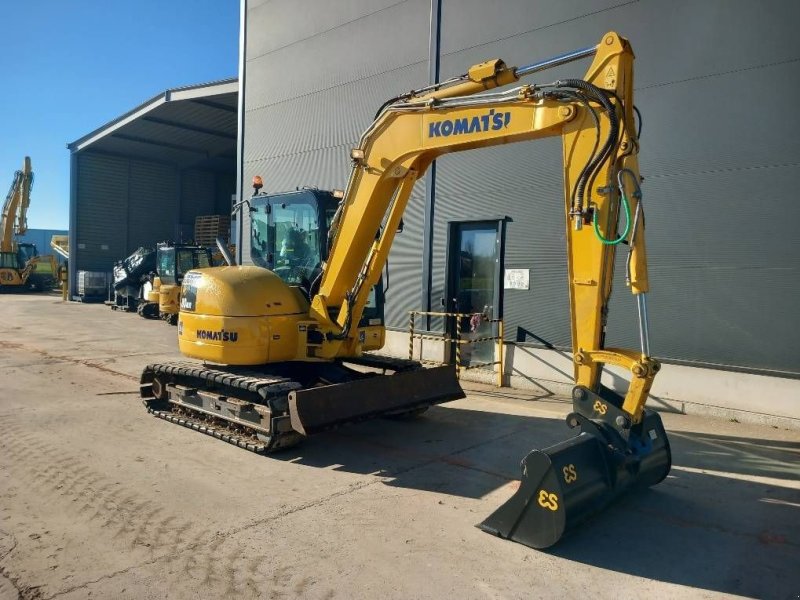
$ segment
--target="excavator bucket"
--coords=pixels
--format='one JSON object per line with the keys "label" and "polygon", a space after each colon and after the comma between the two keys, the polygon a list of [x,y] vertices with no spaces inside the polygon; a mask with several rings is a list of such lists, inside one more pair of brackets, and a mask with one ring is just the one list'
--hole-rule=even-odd
{"label": "excavator bucket", "polygon": [[575,387],[573,394],[573,412],[567,418],[567,424],[573,428],[580,426],[581,430],[577,436],[542,450],[533,450],[521,461],[522,475],[520,486],[513,496],[477,527],[482,530],[536,549],[548,548],[630,488],[651,486],[663,480],[670,470],[671,458],[669,443],[660,416],[646,409],[639,424],[631,425],[629,417],[613,403],[582,387]]}

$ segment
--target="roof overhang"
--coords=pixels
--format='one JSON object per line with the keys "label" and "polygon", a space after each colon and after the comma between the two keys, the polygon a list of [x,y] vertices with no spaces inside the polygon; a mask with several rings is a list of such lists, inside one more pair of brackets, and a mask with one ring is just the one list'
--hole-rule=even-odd
{"label": "roof overhang", "polygon": [[175,164],[182,168],[193,167],[216,169],[235,169],[237,131],[238,79],[231,79],[205,84],[167,90],[146,102],[66,146],[73,153],[88,151],[125,156]]}

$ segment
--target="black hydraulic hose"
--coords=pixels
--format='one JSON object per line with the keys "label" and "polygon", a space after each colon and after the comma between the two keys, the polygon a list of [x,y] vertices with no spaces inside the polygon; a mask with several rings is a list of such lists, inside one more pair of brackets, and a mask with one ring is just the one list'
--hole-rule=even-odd
{"label": "black hydraulic hose", "polygon": [[633,108],[638,118],[637,140],[638,139],[640,139],[643,126],[643,121],[642,116],[640,111],[636,105],[634,105]]}
{"label": "black hydraulic hose", "polygon": [[394,103],[404,99],[406,99],[410,96],[408,94],[404,94],[391,98],[382,104],[376,113],[374,117],[373,121],[377,120],[379,117],[387,107]]}
{"label": "black hydraulic hose", "polygon": [[600,138],[600,125],[599,118],[589,102],[583,94],[570,90],[565,90],[552,93],[552,97],[559,99],[577,100],[583,104],[594,122],[596,131],[595,142],[588,161],[586,162],[573,186],[570,198],[570,206],[574,206],[579,182],[583,180],[587,175],[589,166],[596,154],[598,149]]}
{"label": "black hydraulic hose", "polygon": [[339,334],[329,333],[327,335],[328,340],[343,340],[347,339],[351,328],[352,320],[352,312],[354,296],[349,293],[345,295],[348,308],[348,313],[341,331]]}
{"label": "black hydraulic hose", "polygon": [[[576,212],[583,213],[583,200],[587,185],[594,177],[596,172],[609,156],[617,142],[619,133],[619,120],[616,111],[607,94],[601,89],[586,81],[578,79],[565,79],[557,82],[556,87],[572,88],[583,91],[587,96],[600,104],[607,112],[610,124],[609,134],[600,151],[590,162],[588,168],[583,171],[589,175],[579,180],[576,197],[576,205],[572,208]],[[591,199],[591,189],[589,189],[589,199]]]}
{"label": "black hydraulic hose", "polygon": [[308,289],[309,297],[312,298],[318,293],[321,282],[324,272],[320,267],[320,271],[310,284]]}
{"label": "black hydraulic hose", "polygon": [[[617,108],[621,109],[617,116],[620,121],[621,125],[619,136],[619,140],[624,137],[626,130],[625,109],[622,100],[614,91],[610,90],[605,90],[606,94],[614,98],[617,102]],[[619,114],[623,115],[620,120]]]}

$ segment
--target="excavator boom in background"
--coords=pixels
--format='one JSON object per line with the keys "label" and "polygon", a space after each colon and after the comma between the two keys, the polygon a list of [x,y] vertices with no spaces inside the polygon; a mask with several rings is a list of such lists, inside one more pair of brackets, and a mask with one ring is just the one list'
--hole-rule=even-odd
{"label": "excavator boom in background", "polygon": [[[251,211],[251,257],[256,266],[231,266],[192,271],[184,277],[178,330],[181,353],[217,366],[190,363],[149,365],[140,378],[146,406],[156,415],[261,453],[285,448],[320,430],[375,416],[422,413],[428,406],[464,396],[451,365],[426,369],[414,361],[392,359],[368,352],[382,347],[384,335],[381,274],[413,186],[437,157],[449,153],[556,136],[563,140],[565,220],[574,369],[573,410],[566,422],[580,434],[550,448],[532,451],[522,462],[522,483],[517,493],[479,526],[485,531],[538,548],[546,548],[628,488],[660,482],[670,470],[670,448],[659,416],[644,406],[660,363],[650,357],[645,296],[649,288],[645,246],[645,229],[638,163],[639,139],[633,99],[633,53],[628,41],[611,32],[599,44],[524,67],[510,68],[497,58],[471,67],[467,74],[393,98],[383,105],[351,154],[353,168],[341,201],[330,193],[307,189],[285,194],[260,194],[260,177],[255,180],[256,195],[238,205]],[[616,248],[623,242],[627,245],[626,280],[638,303],[641,349],[606,348],[604,343]],[[568,79],[492,92],[531,74],[589,56],[594,59],[583,79]],[[622,396],[600,384],[604,365],[620,366],[631,375],[628,391]]]}
{"label": "excavator boom in background", "polygon": [[35,244],[18,242],[16,238],[25,234],[27,230],[27,213],[30,203],[30,195],[33,184],[34,176],[31,166],[31,158],[26,156],[21,170],[16,171],[3,206],[0,222],[0,291],[17,291],[33,289],[41,291],[55,286],[57,266],[55,258],[51,255],[40,256]]}

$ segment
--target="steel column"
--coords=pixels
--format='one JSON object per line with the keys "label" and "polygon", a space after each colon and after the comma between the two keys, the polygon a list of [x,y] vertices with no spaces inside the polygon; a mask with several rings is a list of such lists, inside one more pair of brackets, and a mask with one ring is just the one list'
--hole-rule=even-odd
{"label": "steel column", "polygon": [[[422,295],[421,302],[422,310],[428,312],[432,310],[431,294],[432,282],[434,221],[436,174],[436,162],[434,161],[430,166],[425,175],[425,207],[423,236],[422,283]],[[441,35],[441,0],[431,0],[429,51],[429,84],[437,83],[440,77]],[[430,331],[431,317],[426,315],[425,320],[425,329]]]}

